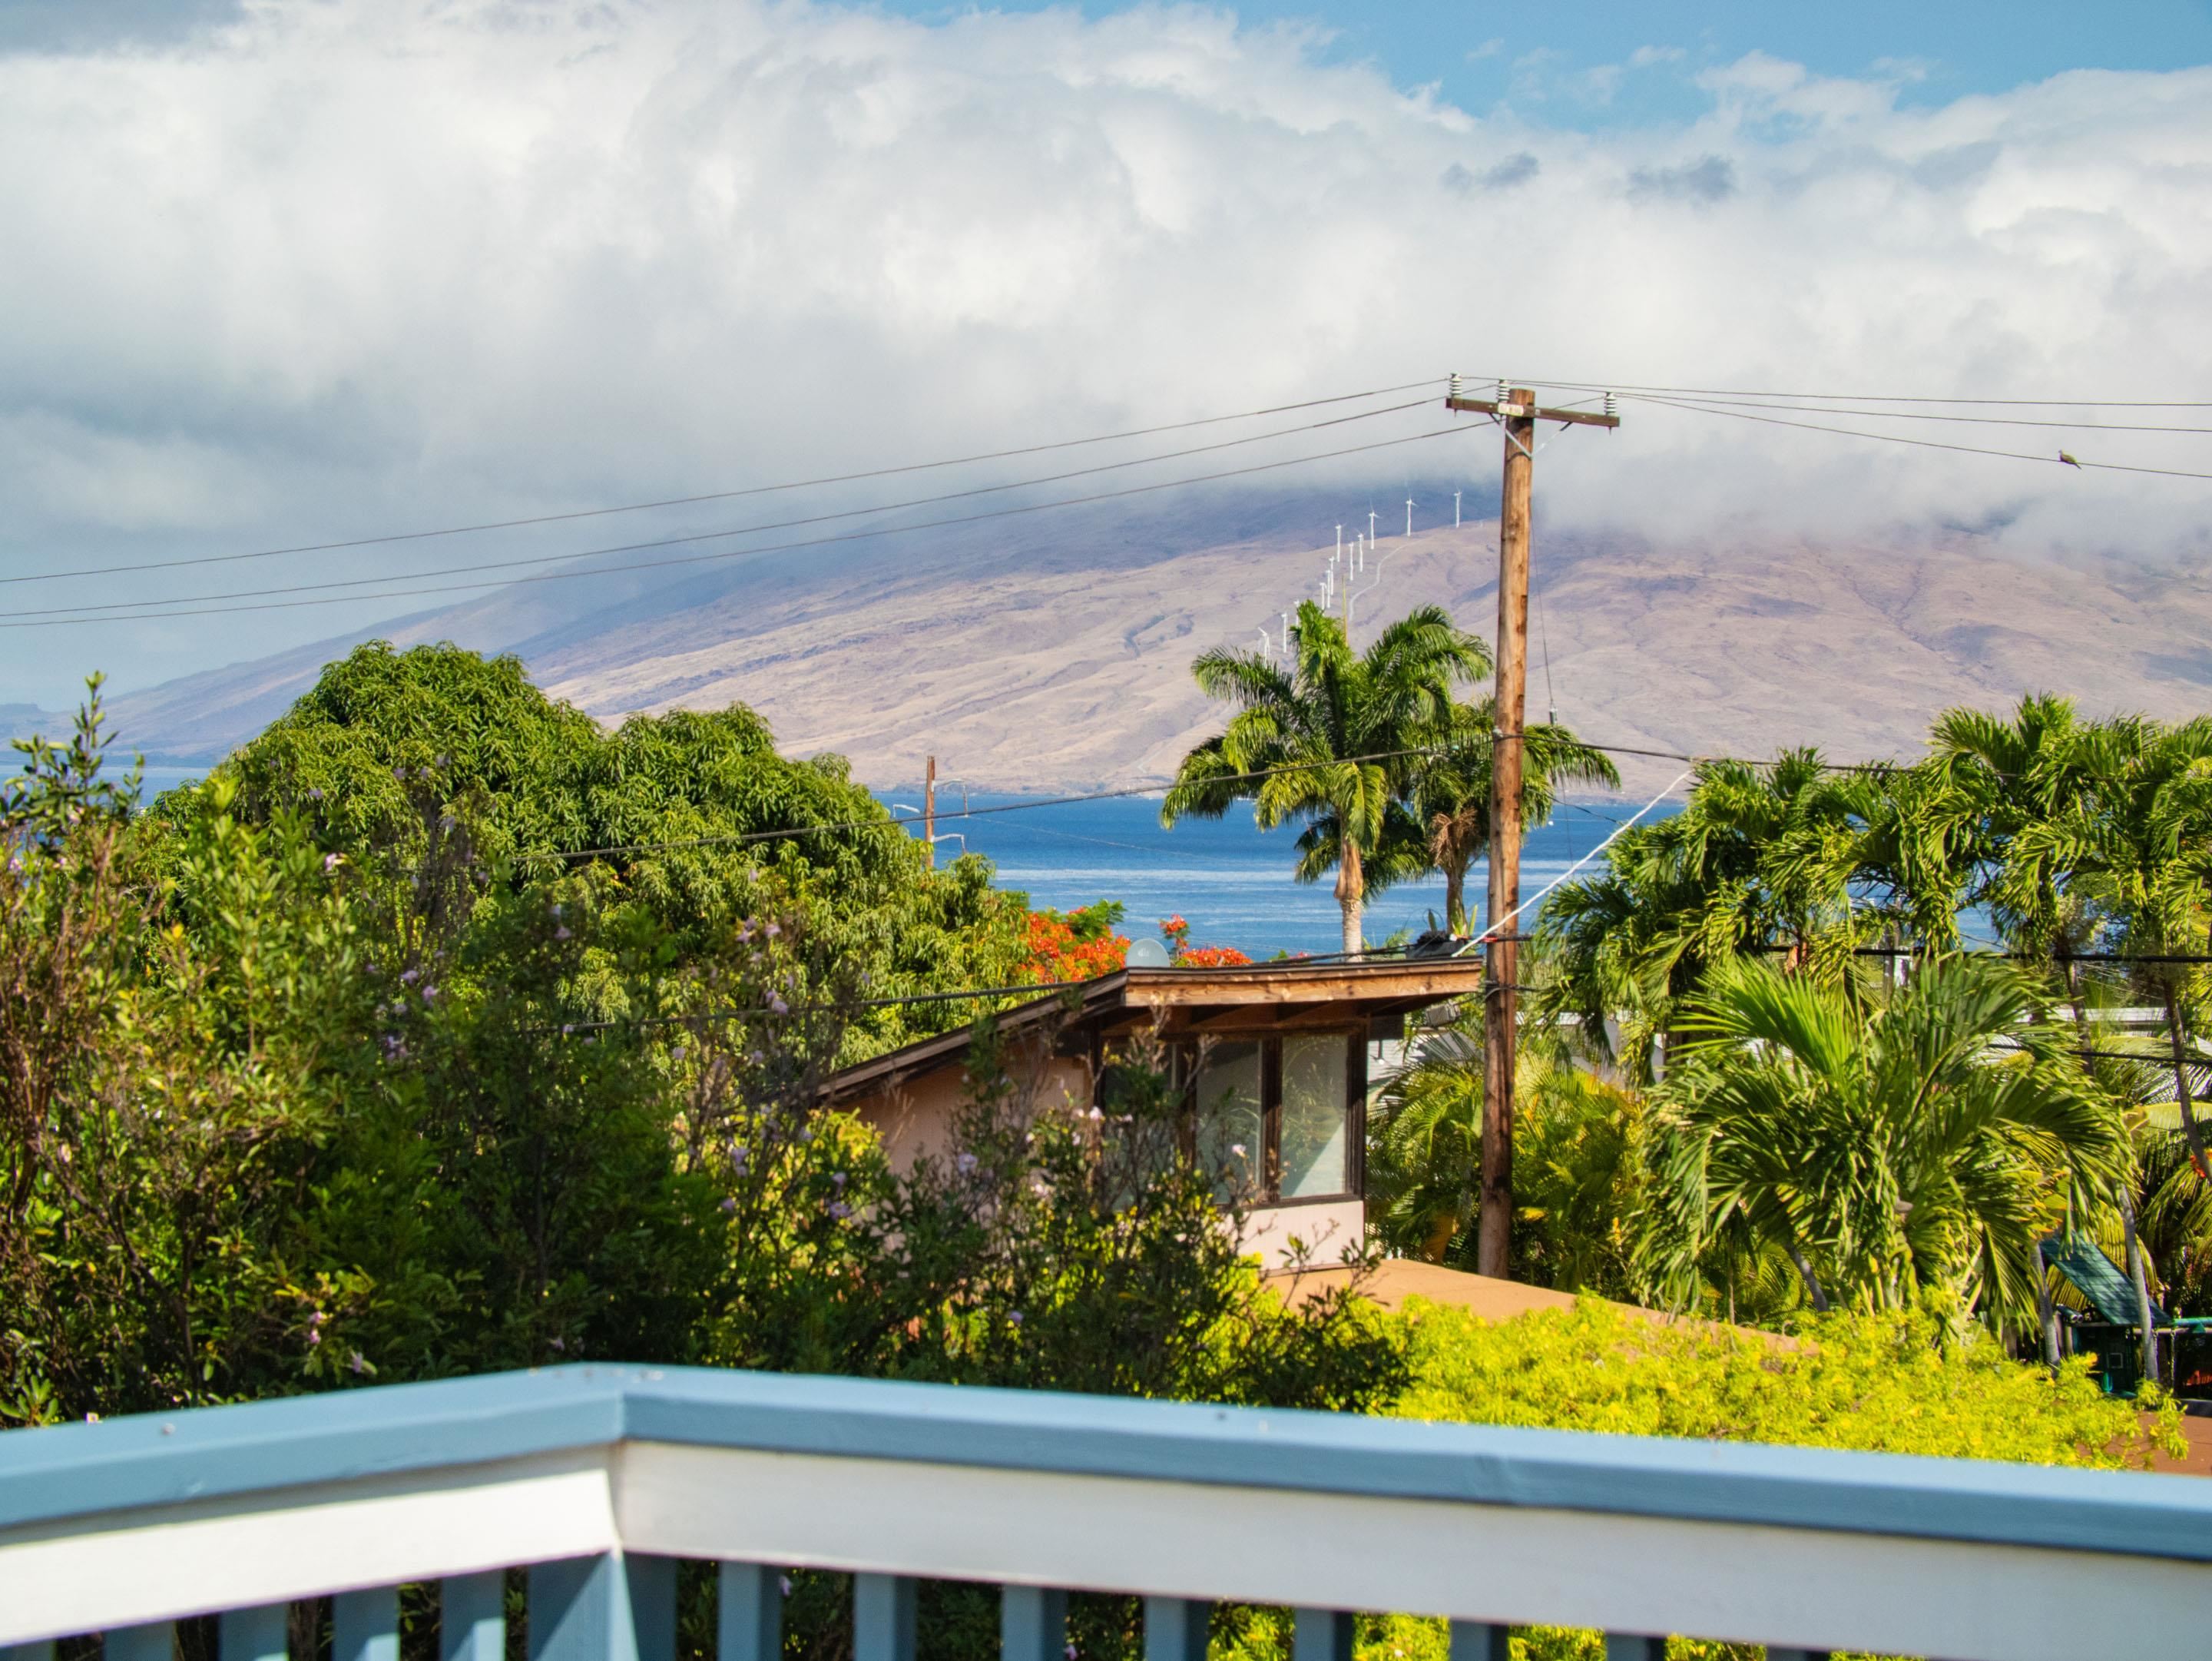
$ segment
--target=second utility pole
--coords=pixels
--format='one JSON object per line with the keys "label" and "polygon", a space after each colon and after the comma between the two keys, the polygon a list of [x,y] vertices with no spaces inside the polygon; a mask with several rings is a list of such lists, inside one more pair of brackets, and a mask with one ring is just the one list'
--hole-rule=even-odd
{"label": "second utility pole", "polygon": [[1534,450],[1538,419],[1617,428],[1609,394],[1605,414],[1537,409],[1532,389],[1514,388],[1492,401],[1462,399],[1454,375],[1447,408],[1494,415],[1504,427],[1504,454],[1499,536],[1498,611],[1489,836],[1485,1003],[1485,1086],[1480,1129],[1480,1180],[1477,1227],[1477,1273],[1502,1278],[1510,1276],[1513,1199],[1512,1152],[1516,1046],[1519,882]]}

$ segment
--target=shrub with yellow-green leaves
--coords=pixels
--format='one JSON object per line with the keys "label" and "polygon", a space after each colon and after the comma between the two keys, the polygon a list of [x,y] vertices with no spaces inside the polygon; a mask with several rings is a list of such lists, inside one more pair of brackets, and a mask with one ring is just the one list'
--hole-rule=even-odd
{"label": "shrub with yellow-green leaves", "polygon": [[[1401,1317],[1413,1382],[1388,1411],[1424,1420],[1792,1445],[2113,1469],[2146,1465],[2154,1447],[2182,1452],[2178,1413],[2169,1401],[2155,1403],[2147,1423],[2133,1405],[2106,1398],[2081,1361],[2067,1362],[2055,1382],[2043,1367],[2016,1362],[1977,1327],[1954,1335],[1933,1316],[1832,1315],[1811,1320],[1794,1340],[1702,1323],[1663,1323],[1588,1298],[1575,1307],[1489,1323],[1464,1310],[1413,1300]],[[1447,1661],[1449,1637],[1442,1621],[1378,1613],[1358,1622],[1358,1661]],[[1216,1661],[1284,1661],[1291,1651],[1288,1611],[1251,1608],[1225,1612],[1213,1648]],[[1565,1628],[1517,1628],[1512,1644],[1515,1661],[1601,1661],[1601,1634]],[[1677,1637],[1668,1645],[1669,1661],[1750,1661],[1760,1648]]]}
{"label": "shrub with yellow-green leaves", "polygon": [[2178,1411],[2162,1402],[2147,1427],[2132,1406],[2105,1397],[2081,1360],[2069,1360],[2055,1382],[2043,1367],[2017,1362],[1976,1327],[1953,1335],[1933,1315],[1834,1315],[1809,1318],[1794,1341],[1701,1323],[1664,1323],[1589,1299],[1574,1307],[1493,1324],[1462,1310],[1415,1302],[1405,1317],[1414,1383],[1391,1410],[1409,1418],[1790,1445],[2114,1469],[2147,1464],[2154,1444],[2181,1452]]}

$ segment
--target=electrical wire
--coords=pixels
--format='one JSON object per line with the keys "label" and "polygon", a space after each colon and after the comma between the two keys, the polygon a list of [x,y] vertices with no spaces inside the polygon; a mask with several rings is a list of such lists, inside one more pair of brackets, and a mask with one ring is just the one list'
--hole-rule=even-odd
{"label": "electrical wire", "polygon": [[[1930,397],[1859,393],[1845,394],[1801,392],[1757,392],[1737,388],[1703,388],[1549,380],[1511,377],[1513,384],[1556,386],[1566,390],[1644,393],[1695,397],[1790,399],[1820,402],[1878,403],[2020,407],[2143,409],[2212,409],[2212,400],[2084,399],[1990,399],[1964,397]],[[1462,376],[1471,385],[1487,378]]]}
{"label": "electrical wire", "polygon": [[[833,511],[793,519],[565,552],[429,569],[422,571],[164,599],[68,605],[43,608],[0,611],[0,618],[52,617],[79,613],[134,612],[143,608],[341,589],[368,588],[392,582],[556,564],[573,560],[658,549],[790,529],[970,499],[1201,455],[1425,407],[1427,399],[1379,408],[1291,428],[1057,473],[887,503]],[[375,600],[380,595],[365,593],[356,598]]]}
{"label": "electrical wire", "polygon": [[[2094,433],[2130,433],[2212,435],[2212,426],[2069,422],[2041,418],[1960,414],[1718,398],[1696,399],[1701,407],[1728,407],[1884,419],[1966,424],[2014,426]],[[1644,395],[1626,394],[1641,399]]]}
{"label": "electrical wire", "polygon": [[1122,499],[1162,490],[1230,479],[1453,435],[1464,430],[1455,426],[1308,455],[1046,502],[1023,504],[985,512],[724,551],[574,571],[546,572],[506,579],[386,590],[377,593],[238,605],[198,605],[188,598],[177,603],[192,609],[62,617],[36,616],[0,622],[0,629],[15,630],[167,619],[343,604],[491,589],[714,563],[769,553],[830,545],[909,532],[981,522],[1064,508]]}
{"label": "electrical wire", "polygon": [[[924,824],[924,815],[892,816],[650,843],[611,845],[576,850],[531,852],[518,856],[526,860],[571,860],[738,844],[841,831],[899,827]],[[939,812],[931,817],[938,823],[1158,794],[1163,788],[1158,782],[1151,782],[1079,794],[1037,799]],[[1286,773],[1443,753],[1438,748],[1431,747],[1394,750],[1322,762],[1299,763],[1214,776],[1203,782],[1209,785],[1248,782]]]}
{"label": "electrical wire", "polygon": [[2212,479],[2212,472],[2185,470],[2075,459],[2061,456],[2019,452],[1909,437],[1905,435],[1842,428],[1754,414],[1749,411],[1646,394],[1620,393],[1621,397],[1638,402],[1680,410],[1791,428],[1951,452],[2019,459],[2083,470],[2108,471],[2195,479]]}
{"label": "electrical wire", "polygon": [[0,584],[52,581],[276,557],[301,553],[332,551],[544,525],[853,483],[1110,442],[1387,395],[1443,384],[1443,376],[1395,386],[1118,432],[925,462],[900,465],[814,478],[612,506],[239,552],[62,571],[0,576]]}

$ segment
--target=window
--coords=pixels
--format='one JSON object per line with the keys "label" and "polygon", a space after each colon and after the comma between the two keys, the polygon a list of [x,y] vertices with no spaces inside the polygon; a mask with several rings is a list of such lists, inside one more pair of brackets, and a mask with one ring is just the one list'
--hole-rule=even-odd
{"label": "window", "polygon": [[1249,1191],[1256,1173],[1263,1169],[1267,1138],[1262,1045],[1257,1042],[1221,1042],[1207,1047],[1200,1055],[1192,1092],[1195,1118],[1195,1150],[1202,1169],[1220,1173],[1223,1199],[1237,1191]]}
{"label": "window", "polygon": [[1365,1050],[1358,1035],[1343,1031],[1318,1031],[1256,1038],[1172,1043],[1174,1080],[1189,1106],[1184,1152],[1219,1177],[1222,1199],[1240,1191],[1249,1203],[1266,1205],[1354,1197],[1361,1189],[1361,1141],[1364,1134]]}
{"label": "window", "polygon": [[1281,1040],[1281,1084],[1277,1171],[1279,1198],[1292,1199],[1343,1195],[1352,1190],[1349,1143],[1352,1041],[1347,1034],[1333,1033],[1289,1036]]}

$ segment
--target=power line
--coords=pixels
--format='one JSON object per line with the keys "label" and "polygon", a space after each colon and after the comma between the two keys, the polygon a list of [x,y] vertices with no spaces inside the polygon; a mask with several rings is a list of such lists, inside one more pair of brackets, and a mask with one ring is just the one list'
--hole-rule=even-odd
{"label": "power line", "polygon": [[[880,818],[647,843],[615,845],[567,851],[546,850],[520,855],[523,859],[571,860],[738,844],[840,831],[904,827],[924,823],[922,815]],[[938,822],[989,816],[1126,798],[1160,792],[1162,785],[1152,782],[1096,792],[941,812],[933,816]],[[1212,777],[1203,782],[1211,784],[1245,782],[1291,772],[1443,753],[1437,747],[1400,749],[1323,762],[1297,763]]]}
{"label": "power line", "polygon": [[1525,384],[1553,386],[1565,389],[1698,397],[1786,399],[1826,402],[1970,405],[1991,407],[2112,408],[2118,409],[2212,409],[2212,401],[2057,399],[1996,399],[1962,397],[1929,397],[1858,393],[1846,394],[1803,392],[1756,392],[1736,388],[1703,388],[1520,378]]}
{"label": "power line", "polygon": [[824,546],[892,534],[981,522],[1063,508],[1118,500],[1161,490],[1253,475],[1459,434],[1465,429],[1455,426],[1314,454],[1046,502],[1018,505],[987,512],[736,550],[576,571],[542,573],[502,580],[387,590],[374,593],[231,605],[202,605],[190,609],[119,615],[38,617],[0,623],[0,629],[15,630],[129,621],[157,620],[342,604],[481,590],[699,564],[799,549]]}
{"label": "power line", "polygon": [[2001,425],[2095,433],[2132,433],[2212,435],[2212,426],[2068,422],[2043,418],[1962,414],[1713,398],[1698,399],[1700,407],[1732,407],[1814,414],[1979,425]]}
{"label": "power line", "polygon": [[[60,617],[65,614],[133,611],[147,607],[372,587],[391,582],[556,564],[572,560],[663,548],[805,526],[1002,493],[1217,452],[1425,407],[1426,399],[1370,410],[1299,426],[1062,472],[883,504],[838,510],[787,520],[559,553],[431,569],[421,571],[158,599],[81,604],[0,612],[0,618]],[[382,596],[368,593],[356,597],[372,600]]]}
{"label": "power line", "polygon": [[1755,414],[1745,410],[1645,394],[1621,393],[1635,401],[1689,411],[1780,426],[1951,452],[2019,459],[2084,470],[2109,471],[2196,479],[2212,479],[2212,472],[2077,459],[2056,455],[2017,452],[1830,426]]}
{"label": "power line", "polygon": [[72,570],[0,576],[0,583],[40,581],[268,558],[311,552],[331,551],[557,523],[852,483],[1115,441],[1411,391],[1439,384],[1443,377],[1433,378],[1397,386],[1091,436],[930,461],[883,467],[837,475],[640,502],[240,552]]}

